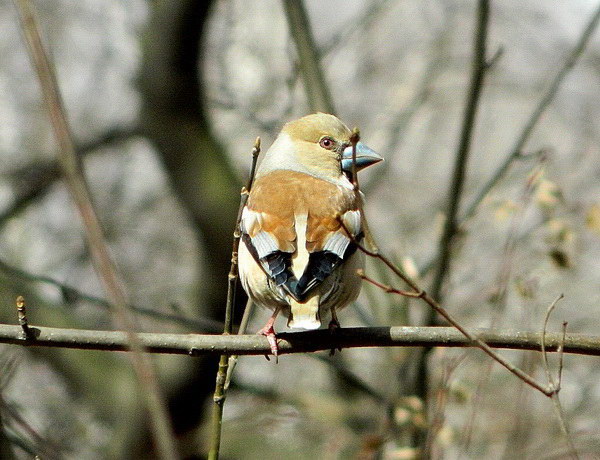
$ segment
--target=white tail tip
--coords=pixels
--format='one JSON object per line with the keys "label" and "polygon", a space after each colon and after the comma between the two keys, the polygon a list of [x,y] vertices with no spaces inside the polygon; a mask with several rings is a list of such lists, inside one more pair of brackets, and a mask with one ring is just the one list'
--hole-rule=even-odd
{"label": "white tail tip", "polygon": [[321,321],[314,317],[301,317],[297,319],[293,318],[288,323],[288,328],[299,329],[311,330],[318,329],[321,325]]}

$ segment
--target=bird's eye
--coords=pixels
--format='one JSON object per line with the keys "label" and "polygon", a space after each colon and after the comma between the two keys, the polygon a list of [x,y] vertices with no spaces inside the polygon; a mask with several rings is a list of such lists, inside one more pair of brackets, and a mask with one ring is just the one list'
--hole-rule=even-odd
{"label": "bird's eye", "polygon": [[328,150],[332,150],[335,146],[335,142],[330,138],[328,137],[324,137],[320,140],[319,145],[323,148],[324,148]]}

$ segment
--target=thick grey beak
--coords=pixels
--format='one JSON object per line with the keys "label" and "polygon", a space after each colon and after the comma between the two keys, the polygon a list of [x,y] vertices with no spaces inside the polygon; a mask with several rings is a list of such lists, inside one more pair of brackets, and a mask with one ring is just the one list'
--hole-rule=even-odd
{"label": "thick grey beak", "polygon": [[[361,142],[356,143],[356,170],[359,171],[369,166],[380,162],[384,160],[380,155]],[[341,165],[343,172],[352,173],[352,146],[349,146],[343,150]]]}

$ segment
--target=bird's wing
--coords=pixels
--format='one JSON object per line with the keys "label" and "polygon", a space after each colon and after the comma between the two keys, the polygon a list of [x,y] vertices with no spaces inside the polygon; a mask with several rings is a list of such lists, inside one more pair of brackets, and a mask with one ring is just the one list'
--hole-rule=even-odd
{"label": "bird's wing", "polygon": [[[242,238],[249,251],[266,274],[281,288],[300,303],[337,268],[356,251],[356,243],[362,236],[360,213],[353,190],[306,174],[280,169],[258,178],[255,182],[243,213],[241,222]],[[306,250],[309,254],[307,264],[298,280],[292,270],[292,258],[297,250],[296,218],[300,215],[306,215]]]}
{"label": "bird's wing", "polygon": [[269,180],[257,179],[255,183],[246,206],[243,211],[241,223],[242,240],[255,260],[276,285],[295,298],[295,288],[297,280],[291,269],[291,262],[292,256],[296,251],[296,236],[293,204],[294,194],[286,193],[286,186],[275,178]]}
{"label": "bird's wing", "polygon": [[296,286],[296,295],[301,299],[305,297],[328,277],[356,251],[357,247],[356,242],[362,238],[361,220],[360,211],[356,209],[350,209],[339,215],[309,215],[307,227],[307,249],[309,253],[308,263]]}

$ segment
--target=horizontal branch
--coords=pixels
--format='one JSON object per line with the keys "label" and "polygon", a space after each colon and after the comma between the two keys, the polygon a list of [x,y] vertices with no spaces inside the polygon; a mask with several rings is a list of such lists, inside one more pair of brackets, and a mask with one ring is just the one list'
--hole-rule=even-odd
{"label": "horizontal branch", "polygon": [[[327,330],[286,333],[278,333],[279,353],[284,354],[321,351],[337,348],[379,347],[477,347],[454,328],[446,327],[362,327],[338,329],[333,335]],[[266,337],[255,335],[223,335],[139,333],[138,336],[142,346],[150,353],[201,355],[235,354],[240,355],[270,355],[271,349]],[[127,351],[127,338],[123,332],[50,328],[29,326],[32,338],[27,338],[20,326],[0,325],[0,343],[28,346],[35,346],[112,351]],[[485,329],[473,329],[472,333],[493,348],[541,351],[542,332],[522,332]],[[567,334],[564,343],[564,353],[588,355],[600,355],[600,336],[577,334]],[[546,333],[545,351],[556,352],[562,340],[562,333]]]}

